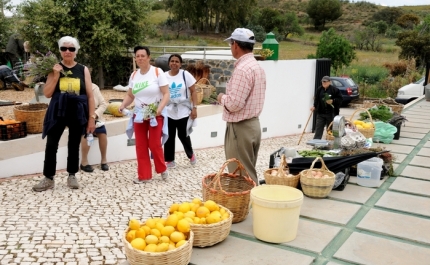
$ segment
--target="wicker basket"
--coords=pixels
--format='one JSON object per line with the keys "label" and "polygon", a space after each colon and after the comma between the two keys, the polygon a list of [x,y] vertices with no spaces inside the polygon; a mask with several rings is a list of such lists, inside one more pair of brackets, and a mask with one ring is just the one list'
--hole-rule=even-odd
{"label": "wicker basket", "polygon": [[[228,160],[223,164],[218,173],[211,174],[202,178],[202,185],[203,201],[212,200],[221,205],[229,209],[233,214],[233,223],[242,222],[247,216],[249,211],[250,195],[250,190],[256,186],[255,182],[251,179],[243,166],[238,159],[233,158]],[[227,165],[232,162],[236,162],[238,166],[233,173],[227,173],[223,172]],[[243,171],[247,174],[245,176],[241,175]],[[238,170],[240,174],[235,174]]]}
{"label": "wicker basket", "polygon": [[[329,171],[322,158],[318,156],[313,162],[310,169],[304,170],[300,172],[300,181],[303,192],[306,196],[314,198],[324,198],[328,196],[332,189],[334,185],[335,179],[335,175],[333,172]],[[328,175],[330,178],[313,178],[311,172],[312,170],[322,172],[323,175]],[[314,169],[314,165],[319,159],[322,165],[321,169]]]}
{"label": "wicker basket", "polygon": [[206,78],[201,78],[200,81],[199,79],[195,85],[195,86],[201,88],[203,92],[203,97],[204,99],[208,99],[213,92],[217,90],[216,89],[215,87],[211,85],[210,81]]}
{"label": "wicker basket", "polygon": [[363,108],[367,108],[365,109],[371,108],[376,105],[383,105],[391,108],[392,111],[397,113],[401,114],[404,108],[404,105],[396,102],[392,99],[381,99],[377,100],[373,100],[365,101],[363,105]]}
{"label": "wicker basket", "polygon": [[197,105],[200,105],[202,103],[203,97],[203,89],[200,87],[196,85],[195,88],[195,89],[197,96]]}
{"label": "wicker basket", "polygon": [[15,120],[20,121],[25,121],[27,124],[27,133],[34,134],[43,132],[43,126],[44,118],[49,104],[43,103],[34,103],[36,104],[23,105],[19,105],[14,107],[13,112],[14,110]]}
{"label": "wicker basket", "polygon": [[331,134],[328,133],[331,132],[332,134],[332,130],[333,120],[329,125],[326,130],[326,140],[332,141],[336,138]]}
{"label": "wicker basket", "polygon": [[357,128],[358,131],[362,133],[365,137],[366,138],[373,138],[375,131],[375,126],[373,122],[372,117],[368,110],[366,109],[358,109],[354,111],[351,116],[350,121],[353,121],[353,118],[355,114],[359,111],[366,111],[369,117],[369,119],[373,126],[373,128]]}
{"label": "wicker basket", "polygon": [[192,252],[194,233],[190,231],[188,240],[185,244],[176,249],[165,252],[147,252],[138,250],[133,248],[130,243],[126,239],[126,235],[129,230],[129,227],[125,232],[122,238],[125,250],[125,254],[128,262],[132,265],[169,265],[173,264],[182,265],[186,265],[190,263]]}
{"label": "wicker basket", "polygon": [[220,222],[212,224],[196,224],[190,223],[191,229],[194,233],[194,237],[193,246],[202,247],[206,247],[214,245],[224,240],[229,234],[231,227],[233,219],[234,214],[227,208],[220,205],[220,208],[224,208],[229,214],[229,218]]}
{"label": "wicker basket", "polygon": [[[289,168],[286,161],[286,159],[284,153],[281,157],[281,161],[279,167],[280,168],[276,168],[268,169],[264,172],[265,183],[271,185],[281,185],[288,186],[296,188],[298,184],[300,176],[298,174],[293,177],[286,177],[289,173]],[[276,176],[271,175],[272,170],[278,170],[278,172]],[[287,172],[284,171],[287,170]]]}

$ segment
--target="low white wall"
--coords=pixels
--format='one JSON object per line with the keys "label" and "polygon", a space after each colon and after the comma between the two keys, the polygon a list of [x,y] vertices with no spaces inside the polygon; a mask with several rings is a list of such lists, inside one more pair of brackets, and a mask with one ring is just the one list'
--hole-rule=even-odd
{"label": "low white wall", "polygon": [[[261,126],[268,130],[261,135],[264,139],[274,137],[297,134],[301,133],[310,113],[314,89],[316,60],[291,60],[285,61],[259,61],[266,73],[267,82],[266,99],[263,111],[260,117]],[[0,142],[0,178],[21,175],[39,173],[43,171],[44,149],[46,139],[42,140],[40,135],[30,135],[25,138]],[[222,119],[222,106],[205,106],[201,105],[198,109],[198,124],[191,136],[194,149],[199,149],[217,146],[222,146],[224,141],[225,123]],[[108,134],[108,145],[107,158],[108,162],[113,162],[132,159],[136,158],[134,146],[127,146],[127,138],[124,133],[127,122],[126,118],[106,123]],[[68,133],[66,129],[60,142],[57,158],[57,170],[66,169],[67,153],[67,141]],[[95,140],[89,154],[90,164],[100,164],[100,155],[97,146],[99,141]],[[184,151],[180,141],[176,139],[176,151]],[[217,132],[217,137],[211,137],[212,132]],[[311,129],[308,124],[307,132]]]}

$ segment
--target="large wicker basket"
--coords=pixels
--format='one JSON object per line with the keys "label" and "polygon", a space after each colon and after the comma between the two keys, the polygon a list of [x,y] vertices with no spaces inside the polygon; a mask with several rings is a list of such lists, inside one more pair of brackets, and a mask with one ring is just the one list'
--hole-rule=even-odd
{"label": "large wicker basket", "polygon": [[350,120],[351,121],[353,121],[353,118],[355,114],[359,111],[364,111],[368,113],[369,119],[373,126],[373,128],[357,128],[358,131],[362,133],[365,137],[366,138],[373,138],[375,131],[375,125],[374,125],[372,117],[370,113],[367,109],[356,109],[352,114]]}
{"label": "large wicker basket", "polygon": [[392,111],[398,113],[400,115],[404,108],[404,105],[396,102],[393,100],[388,100],[378,99],[380,100],[366,101],[364,102],[363,107],[364,108],[369,109],[367,108],[371,108],[376,105],[383,105],[391,108]]}
{"label": "large wicker basket", "polygon": [[[233,223],[241,222],[246,219],[249,211],[250,195],[250,190],[256,186],[254,181],[249,176],[247,172],[239,160],[233,158],[228,160],[223,164],[218,173],[211,174],[202,178],[202,185],[203,201],[212,200],[221,205],[229,209],[233,214]],[[224,170],[230,162],[235,162],[238,166],[233,173],[226,173]],[[245,171],[245,176],[241,175]],[[239,175],[235,173],[239,171]]]}
{"label": "large wicker basket", "polygon": [[15,116],[15,120],[23,122],[24,120],[27,125],[27,133],[34,134],[42,132],[44,119],[48,106],[48,104],[44,103],[34,103],[36,104],[23,105],[19,105],[15,106],[13,110]]}
{"label": "large wicker basket", "polygon": [[[300,176],[298,174],[293,177],[288,177],[289,173],[289,168],[286,161],[286,160],[284,153],[281,157],[281,161],[279,167],[280,168],[274,168],[265,170],[264,174],[265,182],[266,184],[271,185],[279,185],[290,186],[296,188],[298,184]],[[277,175],[273,176],[271,173],[273,170],[277,170]]]}
{"label": "large wicker basket", "polygon": [[215,87],[211,85],[210,81],[206,78],[201,78],[200,81],[199,79],[195,85],[195,86],[201,88],[203,92],[203,97],[204,99],[208,99],[213,92],[217,90],[216,89]]}
{"label": "large wicker basket", "polygon": [[[324,198],[328,196],[332,189],[334,185],[335,181],[335,175],[333,172],[329,171],[322,158],[318,156],[313,162],[310,169],[304,170],[300,172],[300,181],[303,192],[306,196],[314,198]],[[314,178],[311,173],[312,170],[320,172],[324,175],[328,175],[330,178]],[[320,169],[314,169],[314,164],[320,159],[322,166]]]}
{"label": "large wicker basket", "polygon": [[202,247],[206,247],[214,245],[224,240],[229,234],[231,227],[233,219],[234,214],[227,208],[220,205],[220,208],[224,208],[229,214],[229,218],[220,222],[212,224],[196,224],[190,223],[191,229],[194,233],[194,237],[193,246]]}
{"label": "large wicker basket", "polygon": [[203,97],[203,89],[201,87],[197,86],[195,86],[195,90],[197,95],[197,105],[200,105],[202,103]]}
{"label": "large wicker basket", "polygon": [[178,248],[165,252],[147,252],[135,249],[131,245],[126,239],[126,235],[129,230],[128,228],[124,234],[122,238],[125,250],[125,254],[128,262],[132,265],[169,265],[173,264],[182,265],[188,265],[191,259],[194,236],[194,232],[190,231],[189,236],[186,243]]}

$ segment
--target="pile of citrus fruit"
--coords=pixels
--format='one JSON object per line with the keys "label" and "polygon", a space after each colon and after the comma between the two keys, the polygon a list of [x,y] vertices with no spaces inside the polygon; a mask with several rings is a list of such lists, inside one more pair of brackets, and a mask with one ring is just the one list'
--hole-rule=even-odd
{"label": "pile of citrus fruit", "polygon": [[374,127],[373,123],[369,122],[365,122],[360,120],[355,120],[353,121],[354,125],[358,128],[356,129],[370,129],[374,128]]}
{"label": "pile of citrus fruit", "polygon": [[175,203],[170,206],[168,218],[151,218],[142,223],[134,218],[129,221],[129,228],[125,239],[130,243],[133,248],[148,252],[164,252],[178,248],[186,243],[191,229],[191,224],[212,224],[220,222],[229,218],[229,213],[215,202],[210,200],[203,202],[199,199],[195,197],[191,202]]}

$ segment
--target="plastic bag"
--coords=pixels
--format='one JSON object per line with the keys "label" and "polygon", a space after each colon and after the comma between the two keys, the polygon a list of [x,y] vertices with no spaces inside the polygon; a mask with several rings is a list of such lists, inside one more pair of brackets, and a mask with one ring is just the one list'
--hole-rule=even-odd
{"label": "plastic bag", "polygon": [[394,135],[397,131],[396,127],[388,123],[387,123],[379,121],[378,122],[374,122],[375,127],[375,131],[373,139],[374,142],[381,142],[387,144],[391,143],[394,137]]}

